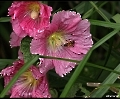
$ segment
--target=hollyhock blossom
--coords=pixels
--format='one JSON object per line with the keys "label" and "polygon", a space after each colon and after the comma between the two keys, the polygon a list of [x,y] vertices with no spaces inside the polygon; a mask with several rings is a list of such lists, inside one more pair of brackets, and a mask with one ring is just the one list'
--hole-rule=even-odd
{"label": "hollyhock blossom", "polygon": [[[49,92],[48,83],[46,76],[47,75],[42,75],[37,67],[33,66],[32,65],[29,69],[22,74],[21,75],[15,83],[11,88],[8,93],[9,95],[10,93],[10,98],[50,98],[51,96]],[[14,62],[13,65],[6,68],[1,71],[1,74],[4,78],[5,87],[8,84],[13,77],[24,64],[24,61],[22,60],[18,60]]]}
{"label": "hollyhock blossom", "polygon": [[[21,37],[25,37],[27,35],[31,36],[29,37],[34,37],[34,35],[36,32],[41,33],[39,32],[44,31],[44,28],[48,26],[50,22],[50,18],[52,9],[53,8],[39,1],[14,1],[10,7],[9,7],[8,11],[8,15],[11,16],[11,21],[13,29],[16,34]],[[24,31],[24,33],[21,32]]]}
{"label": "hollyhock blossom", "polygon": [[[90,32],[90,22],[86,19],[82,19],[80,14],[73,11],[66,11],[62,10],[64,11],[60,11],[54,14],[50,25],[49,26],[44,32],[37,35],[38,37],[38,39],[33,39],[30,45],[31,45],[30,50],[32,54],[38,54],[48,56],[52,56],[62,58],[73,59],[78,60],[82,60],[92,46],[93,43],[92,38]],[[71,71],[76,65],[76,63],[61,60],[51,59],[39,59],[41,60],[40,67],[40,72],[44,73],[51,69],[55,68],[56,73],[60,75],[62,77]]]}

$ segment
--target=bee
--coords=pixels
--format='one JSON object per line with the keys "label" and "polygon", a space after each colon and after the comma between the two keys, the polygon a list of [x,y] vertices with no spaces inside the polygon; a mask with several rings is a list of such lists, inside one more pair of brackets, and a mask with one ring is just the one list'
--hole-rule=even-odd
{"label": "bee", "polygon": [[75,41],[73,40],[69,40],[68,42],[63,45],[66,47],[74,47]]}

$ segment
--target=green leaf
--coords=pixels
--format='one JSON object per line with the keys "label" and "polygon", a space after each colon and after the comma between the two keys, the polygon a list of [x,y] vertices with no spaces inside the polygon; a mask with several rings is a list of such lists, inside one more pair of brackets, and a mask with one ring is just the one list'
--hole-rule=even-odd
{"label": "green leaf", "polygon": [[20,49],[23,54],[24,60],[25,63],[29,61],[30,59],[35,57],[36,55],[30,53],[30,43],[32,39],[33,38],[27,37],[26,37],[22,39]]}
{"label": "green leaf", "polygon": [[79,89],[79,83],[75,83],[71,88],[67,95],[67,97],[72,98],[74,98],[75,97],[77,92]]}
{"label": "green leaf", "polygon": [[[77,6],[72,9],[75,10],[81,14],[85,13],[84,12],[85,3],[89,1],[82,1],[82,2],[77,5]],[[95,5],[98,1],[94,1]]]}
{"label": "green leaf", "polygon": [[[97,90],[93,92],[90,96],[90,97],[95,98],[96,97],[100,97],[100,98],[107,92],[110,87],[106,86],[106,87],[98,89],[99,90],[95,89]],[[118,74],[110,73],[107,77],[101,84],[102,85],[108,84],[112,84],[116,81],[118,76],[120,76]],[[113,70],[120,71],[120,64]]]}
{"label": "green leaf", "polygon": [[119,99],[120,97],[120,89],[117,96]]}
{"label": "green leaf", "polygon": [[82,84],[80,82],[79,87],[81,90],[81,92],[85,93],[84,97],[89,96],[90,92],[90,90],[89,92],[86,88],[82,87]]}
{"label": "green leaf", "polygon": [[[117,14],[112,17],[112,18],[116,23],[120,23],[120,14]],[[120,33],[117,34],[120,36]]]}
{"label": "green leaf", "polygon": [[85,1],[84,1],[80,3],[75,7],[72,9],[75,10],[80,13],[82,14],[84,11],[84,9]]}
{"label": "green leaf", "polygon": [[85,19],[92,15],[94,10],[94,8],[93,8],[89,10],[81,17],[84,19]]}
{"label": "green leaf", "polygon": [[50,91],[51,97],[53,98],[57,98],[58,97],[58,93],[56,89],[51,88]]}
{"label": "green leaf", "polygon": [[90,19],[89,20],[91,24],[91,25],[95,25],[100,26],[111,28],[116,28],[120,29],[120,23],[116,23],[110,22],[102,21]]}
{"label": "green leaf", "polygon": [[10,17],[1,17],[0,20],[0,22],[9,22],[10,21]]}
{"label": "green leaf", "polygon": [[[97,11],[93,9],[95,8],[92,8],[88,10],[82,17],[84,19],[88,18],[89,17],[95,13]],[[100,8],[108,2],[108,1],[104,2],[98,7]]]}
{"label": "green leaf", "polygon": [[120,23],[120,14],[117,14],[112,17],[112,18],[116,23]]}
{"label": "green leaf", "polygon": [[109,19],[113,16],[105,10],[106,9],[100,8],[99,8],[104,15]]}
{"label": "green leaf", "polygon": [[0,69],[2,69],[7,65],[8,65],[12,64],[14,60],[12,59],[0,59]]}
{"label": "green leaf", "polygon": [[89,2],[85,2],[84,11],[84,13],[88,11],[91,7],[91,4]]}

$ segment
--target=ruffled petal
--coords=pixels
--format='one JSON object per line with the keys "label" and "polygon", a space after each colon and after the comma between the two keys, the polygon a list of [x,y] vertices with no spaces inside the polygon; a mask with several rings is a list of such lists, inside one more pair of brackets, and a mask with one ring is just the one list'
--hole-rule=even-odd
{"label": "ruffled petal", "polygon": [[[74,40],[75,42],[74,47],[70,47],[70,50],[78,54],[82,54],[81,53],[85,54],[89,51],[93,44],[93,43],[91,35],[87,29],[83,34],[84,35],[80,35],[80,34],[76,36],[77,35],[74,35],[70,37],[69,38]],[[78,37],[79,35],[79,39]],[[88,27],[88,29],[89,29],[89,28]]]}
{"label": "ruffled petal", "polygon": [[10,38],[10,45],[11,47],[15,47],[20,46],[22,38],[22,37],[17,36],[16,33],[12,32],[10,36],[11,40]]}
{"label": "ruffled petal", "polygon": [[53,63],[51,59],[41,59],[40,57],[40,61],[39,68],[40,72],[44,75],[50,70],[54,68],[54,67]]}
{"label": "ruffled petal", "polygon": [[11,20],[12,25],[13,29],[13,30],[16,34],[18,36],[23,38],[24,37],[28,35],[20,26],[19,21],[18,23],[18,19],[14,19],[16,20]]}
{"label": "ruffled petal", "polygon": [[59,12],[55,14],[54,15],[52,20],[52,24],[57,24],[59,26],[59,30],[62,30],[66,33],[70,33],[76,29],[78,24],[79,23],[81,19],[80,14],[76,14],[76,12],[72,11],[63,11],[65,10]]}

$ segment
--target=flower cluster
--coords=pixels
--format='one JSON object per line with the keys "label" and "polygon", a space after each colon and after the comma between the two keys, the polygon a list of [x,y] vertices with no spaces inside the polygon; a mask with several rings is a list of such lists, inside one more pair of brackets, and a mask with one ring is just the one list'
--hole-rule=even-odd
{"label": "flower cluster", "polygon": [[[76,11],[63,10],[51,15],[53,8],[39,1],[14,1],[11,6],[8,10],[8,14],[11,18],[11,20],[10,21],[12,25],[13,31],[10,36],[10,46],[12,47],[21,46],[21,42],[23,38],[28,37],[32,38],[29,49],[30,49],[30,53],[34,55],[36,54],[46,56],[50,56],[54,57],[70,59],[75,60],[82,60],[87,53],[89,51],[93,44],[92,38],[90,32],[90,22],[86,19],[82,19],[80,14],[75,12]],[[44,97],[50,98],[51,96],[49,90],[49,86],[46,75],[49,70],[54,69],[57,74],[61,77],[63,77],[78,65],[74,62],[67,61],[54,59],[39,58],[40,63],[36,65],[38,66],[33,66],[33,65],[25,72],[20,76],[16,82],[12,87],[9,92],[11,98],[18,97],[25,97],[25,98],[29,97],[36,98],[34,97],[41,98],[46,98]],[[15,61],[12,66],[10,66],[6,68],[1,71],[1,75],[4,77],[5,87],[24,64],[24,54],[23,56],[20,50],[18,51],[19,55],[18,60]],[[51,21],[50,19],[51,16]]]}

